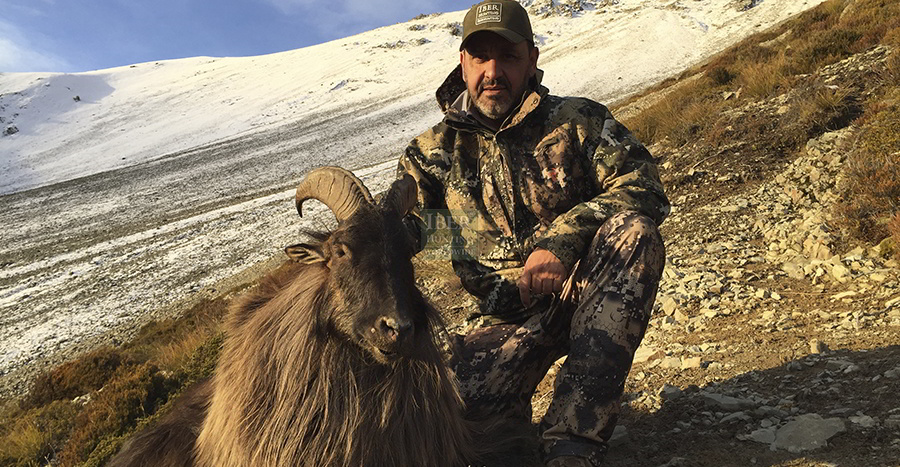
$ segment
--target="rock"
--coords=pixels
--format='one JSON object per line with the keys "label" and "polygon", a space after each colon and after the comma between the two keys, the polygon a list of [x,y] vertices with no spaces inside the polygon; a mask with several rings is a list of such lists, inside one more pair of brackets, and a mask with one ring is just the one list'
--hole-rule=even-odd
{"label": "rock", "polygon": [[742,411],[738,411],[730,414],[722,418],[719,422],[723,424],[728,423],[735,421],[747,421],[751,419],[746,413]]}
{"label": "rock", "polygon": [[840,264],[834,264],[831,270],[832,277],[840,282],[845,282],[849,279],[850,273],[849,269],[847,269],[844,265]]}
{"label": "rock", "polygon": [[663,299],[661,306],[662,311],[668,316],[672,316],[678,308],[678,303],[672,296],[668,296]]}
{"label": "rock", "polygon": [[791,278],[801,280],[806,277],[806,273],[802,264],[794,262],[786,262],[782,264],[782,270]]}
{"label": "rock", "polygon": [[756,442],[771,445],[775,441],[776,437],[776,428],[761,428],[754,431],[749,435],[749,439]]}
{"label": "rock", "polygon": [[727,411],[732,412],[747,408],[751,408],[755,405],[752,401],[715,393],[707,393],[709,392],[701,394],[705,401],[709,404]]}
{"label": "rock", "polygon": [[4,130],[3,135],[4,136],[9,136],[15,134],[19,132],[19,130],[16,126],[12,125],[10,125]]}
{"label": "rock", "polygon": [[888,417],[884,422],[884,426],[888,428],[895,429],[900,429],[900,414],[895,414]]}
{"label": "rock", "polygon": [[681,368],[681,360],[677,357],[667,357],[662,359],[660,365],[664,368]]}
{"label": "rock", "polygon": [[832,296],[832,300],[839,300],[857,295],[859,293],[855,291],[846,291],[834,295]]}
{"label": "rock", "polygon": [[690,357],[682,359],[681,364],[681,369],[688,369],[701,368],[702,364],[702,360],[701,357]]}
{"label": "rock", "polygon": [[679,398],[683,396],[684,394],[682,390],[679,387],[667,384],[664,384],[660,389],[658,393],[661,399],[666,400],[674,400]]}
{"label": "rock", "polygon": [[815,354],[819,354],[827,351],[827,345],[821,342],[816,339],[813,339],[809,342],[810,346],[810,353]]}
{"label": "rock", "polygon": [[669,329],[677,325],[677,320],[671,316],[667,316],[662,319],[661,324],[662,328],[665,329]]}
{"label": "rock", "polygon": [[609,446],[613,447],[627,443],[629,440],[629,435],[628,431],[626,427],[622,425],[618,425],[614,427],[614,431],[610,438],[608,442]]}
{"label": "rock", "polygon": [[680,457],[673,457],[667,462],[657,467],[683,467],[687,465],[687,459]]}
{"label": "rock", "polygon": [[634,363],[642,363],[664,357],[665,353],[661,350],[651,346],[643,345],[636,350],[634,357]]}
{"label": "rock", "polygon": [[826,362],[826,369],[833,371],[837,371],[842,372],[853,365],[853,363],[847,360],[833,359],[835,360],[830,360]]}
{"label": "rock", "polygon": [[849,421],[854,424],[860,426],[864,428],[870,428],[875,426],[879,423],[873,417],[860,414],[862,415],[853,416],[849,417]]}
{"label": "rock", "polygon": [[843,421],[838,418],[823,419],[819,414],[805,414],[797,417],[777,430],[775,440],[772,446],[776,449],[781,449],[793,453],[798,453],[817,449],[827,445],[827,440],[846,429]]}

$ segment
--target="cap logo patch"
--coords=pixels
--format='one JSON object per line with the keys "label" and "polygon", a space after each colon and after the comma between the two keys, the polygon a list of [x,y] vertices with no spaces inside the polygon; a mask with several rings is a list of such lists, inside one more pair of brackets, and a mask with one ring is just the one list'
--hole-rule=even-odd
{"label": "cap logo patch", "polygon": [[502,4],[498,3],[486,3],[477,7],[475,22],[475,25],[494,22],[498,23],[501,22],[502,12]]}

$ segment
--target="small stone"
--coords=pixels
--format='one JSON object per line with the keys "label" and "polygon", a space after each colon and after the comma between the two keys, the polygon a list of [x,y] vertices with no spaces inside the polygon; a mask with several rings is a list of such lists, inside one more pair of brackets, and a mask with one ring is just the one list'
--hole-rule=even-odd
{"label": "small stone", "polygon": [[859,293],[855,291],[846,291],[834,295],[832,296],[832,300],[839,300],[857,295]]}
{"label": "small stone", "polygon": [[884,426],[887,428],[896,429],[900,429],[900,414],[895,414],[888,417],[884,422]]}
{"label": "small stone", "polygon": [[785,450],[792,453],[798,453],[817,449],[827,445],[827,440],[846,429],[843,421],[838,418],[823,419],[819,414],[805,414],[797,417],[780,428],[776,433],[776,438],[773,444],[773,448]]}
{"label": "small stone", "polygon": [[761,428],[754,431],[750,434],[750,439],[753,441],[764,444],[771,444],[775,441],[776,437],[776,430],[773,428]]}
{"label": "small stone", "polygon": [[700,368],[702,365],[702,361],[701,357],[690,357],[682,359],[681,365],[681,369],[689,369]]}
{"label": "small stone", "polygon": [[628,431],[626,427],[622,425],[616,425],[613,433],[610,438],[608,442],[609,446],[616,446],[624,444],[629,441],[629,435]]}
{"label": "small stone", "polygon": [[673,297],[669,296],[662,300],[661,308],[664,313],[668,316],[672,316],[678,308],[678,303]]}
{"label": "small stone", "polygon": [[730,414],[724,417],[720,421],[722,424],[729,423],[735,421],[746,421],[751,419],[746,413],[742,411],[738,411]]}
{"label": "small stone", "polygon": [[651,346],[646,345],[642,345],[636,351],[633,359],[634,363],[641,363],[660,358],[664,357],[665,353],[661,350]]}
{"label": "small stone", "polygon": [[677,357],[667,357],[662,359],[660,365],[664,368],[681,368],[681,360]]}
{"label": "small stone", "polygon": [[685,394],[679,387],[667,384],[664,384],[660,389],[658,395],[664,400],[674,400],[681,397]]}
{"label": "small stone", "polygon": [[810,353],[815,354],[819,354],[827,351],[827,346],[825,343],[821,342],[816,339],[812,339],[809,343],[810,347]]}
{"label": "small stone", "polygon": [[[687,464],[687,459],[680,457],[673,457],[667,462],[658,466],[659,467],[685,467]],[[678,430],[679,433],[682,430]]]}
{"label": "small stone", "polygon": [[830,360],[826,362],[826,369],[833,371],[838,371],[842,372],[849,367],[854,366],[852,362],[845,360],[836,359],[834,360]]}
{"label": "small stone", "polygon": [[704,399],[710,404],[721,409],[729,411],[737,411],[743,409],[750,408],[755,405],[752,401],[733,397],[716,393],[710,393],[706,392],[701,394]]}
{"label": "small stone", "polygon": [[865,415],[860,415],[854,416],[849,417],[849,421],[864,428],[869,428],[873,427],[877,425],[877,421],[873,417]]}
{"label": "small stone", "polygon": [[831,268],[832,277],[840,282],[844,282],[848,280],[851,271],[841,264],[836,264]]}

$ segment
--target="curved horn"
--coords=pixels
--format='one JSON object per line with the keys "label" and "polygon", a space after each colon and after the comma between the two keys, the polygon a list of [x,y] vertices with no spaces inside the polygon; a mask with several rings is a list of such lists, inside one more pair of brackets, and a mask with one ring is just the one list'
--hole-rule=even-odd
{"label": "curved horn", "polygon": [[386,208],[391,209],[403,216],[407,214],[417,203],[417,185],[413,176],[409,174],[405,174],[402,178],[393,182],[390,188],[382,201],[382,205]]}
{"label": "curved horn", "polygon": [[316,199],[325,204],[334,214],[338,221],[343,221],[349,217],[364,203],[373,204],[373,199],[368,190],[359,179],[348,170],[338,167],[322,167],[309,172],[297,188],[296,193],[296,205],[298,212],[302,217],[302,203],[309,199]]}

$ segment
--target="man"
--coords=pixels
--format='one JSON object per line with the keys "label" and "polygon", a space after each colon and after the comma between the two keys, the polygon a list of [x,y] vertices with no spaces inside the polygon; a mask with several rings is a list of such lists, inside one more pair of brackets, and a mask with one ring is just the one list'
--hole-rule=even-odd
{"label": "man", "polygon": [[615,424],[624,382],[648,322],[664,263],[664,248],[657,228],[669,210],[653,157],[602,105],[586,99],[553,97],[540,83],[542,74],[527,12],[514,0],[487,0],[473,6],[465,17],[459,65],[436,91],[445,119],[412,141],[399,163],[399,172],[414,175],[419,187],[419,210],[404,221],[413,234],[423,239],[436,211],[448,212],[452,222],[451,259],[464,288],[478,300],[481,317],[473,328],[455,338],[453,362],[468,409],[477,412],[491,412],[530,421],[530,400],[536,387],[556,358],[569,355],[555,381],[554,398],[540,425],[542,451],[548,466],[599,466]]}

